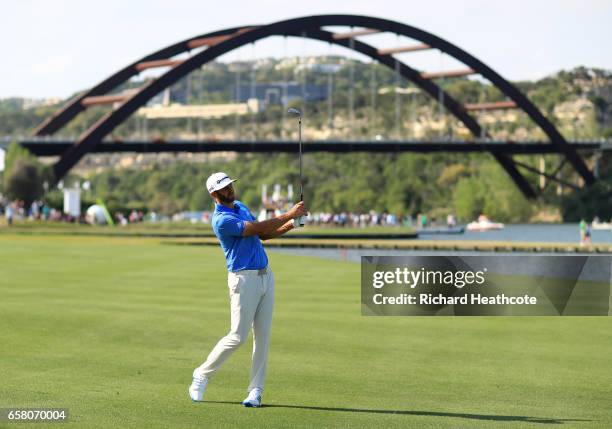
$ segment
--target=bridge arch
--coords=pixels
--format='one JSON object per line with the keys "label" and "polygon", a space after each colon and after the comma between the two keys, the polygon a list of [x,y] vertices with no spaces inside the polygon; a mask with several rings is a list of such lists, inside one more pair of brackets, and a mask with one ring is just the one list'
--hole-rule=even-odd
{"label": "bridge arch", "polygon": [[[54,166],[56,180],[61,179],[81,158],[98,144],[116,127],[154,96],[199,67],[237,48],[271,36],[291,36],[306,37],[340,45],[364,54],[391,68],[398,64],[400,75],[411,81],[438,102],[442,102],[447,110],[466,126],[475,137],[481,137],[482,129],[461,103],[446,93],[430,79],[424,78],[421,73],[395,58],[391,53],[384,53],[372,46],[353,38],[351,43],[346,39],[336,38],[334,34],[321,28],[328,26],[362,27],[376,31],[396,33],[421,42],[458,60],[488,80],[530,117],[584,180],[586,184],[594,183],[594,177],[582,159],[547,118],[517,88],[475,57],[449,42],[423,30],[404,24],[380,18],[352,15],[320,15],[285,20],[267,25],[237,27],[209,33],[182,41],[153,53],[126,67],[74,99],[35,130],[36,136],[49,135],[60,129],[87,107],[87,99],[102,97],[144,69],[164,65],[173,66],[156,79],[142,86],[138,91],[122,100],[118,108],[108,113],[86,130],[62,156]],[[535,193],[518,169],[511,156],[499,153],[492,153],[497,160],[527,197],[534,197]],[[181,62],[169,58],[201,46],[208,47]]]}

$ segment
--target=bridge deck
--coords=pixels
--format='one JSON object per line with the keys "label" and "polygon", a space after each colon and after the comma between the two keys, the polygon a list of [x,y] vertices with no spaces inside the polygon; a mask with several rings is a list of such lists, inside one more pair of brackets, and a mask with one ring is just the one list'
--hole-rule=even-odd
{"label": "bridge deck", "polygon": [[[356,152],[492,152],[512,154],[537,154],[558,153],[559,149],[550,143],[537,141],[514,143],[486,140],[473,142],[444,140],[434,141],[346,141],[331,140],[327,141],[304,142],[303,147],[304,152],[333,152],[337,153]],[[104,142],[96,146],[92,151],[97,153],[126,152],[156,153],[161,152],[219,152],[224,151],[269,153],[270,152],[297,152],[298,142],[292,141],[141,141]],[[21,145],[37,156],[55,156],[60,155],[75,142],[67,140],[25,139],[20,141]],[[580,151],[612,150],[612,142],[593,141],[569,142],[573,148]],[[7,147],[10,141],[0,141],[0,147]]]}

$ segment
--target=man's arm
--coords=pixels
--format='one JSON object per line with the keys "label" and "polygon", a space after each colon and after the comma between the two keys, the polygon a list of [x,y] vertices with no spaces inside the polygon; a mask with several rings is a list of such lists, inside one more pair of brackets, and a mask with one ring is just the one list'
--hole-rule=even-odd
{"label": "man's arm", "polygon": [[262,236],[263,235],[259,235],[260,240],[266,240],[276,238],[288,232],[292,229],[294,228],[294,221],[290,220],[280,227],[275,230],[271,234]]}
{"label": "man's arm", "polygon": [[248,236],[257,235],[261,237],[270,237],[295,218],[302,216],[307,214],[307,210],[304,206],[304,202],[300,202],[295,205],[287,212],[278,216],[278,217],[258,222],[246,222],[241,236]]}

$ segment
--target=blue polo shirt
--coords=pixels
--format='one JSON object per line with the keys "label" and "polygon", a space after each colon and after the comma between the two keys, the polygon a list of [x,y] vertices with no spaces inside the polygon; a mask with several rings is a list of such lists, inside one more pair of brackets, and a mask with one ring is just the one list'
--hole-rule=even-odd
{"label": "blue polo shirt", "polygon": [[268,259],[258,235],[244,237],[242,234],[246,222],[256,221],[256,219],[245,205],[239,201],[234,201],[234,209],[232,209],[220,204],[216,204],[214,213],[212,219],[212,226],[215,233],[219,240],[225,255],[228,271],[235,272],[242,270],[252,270],[265,268],[268,264]]}

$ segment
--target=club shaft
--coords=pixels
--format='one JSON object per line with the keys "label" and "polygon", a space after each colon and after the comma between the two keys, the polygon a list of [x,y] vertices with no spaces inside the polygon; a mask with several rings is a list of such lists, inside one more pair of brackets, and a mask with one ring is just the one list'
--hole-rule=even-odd
{"label": "club shaft", "polygon": [[298,123],[299,121],[299,128],[298,132],[299,142],[299,167],[300,187],[300,201],[303,201],[303,188],[302,167],[302,120],[300,116]]}

